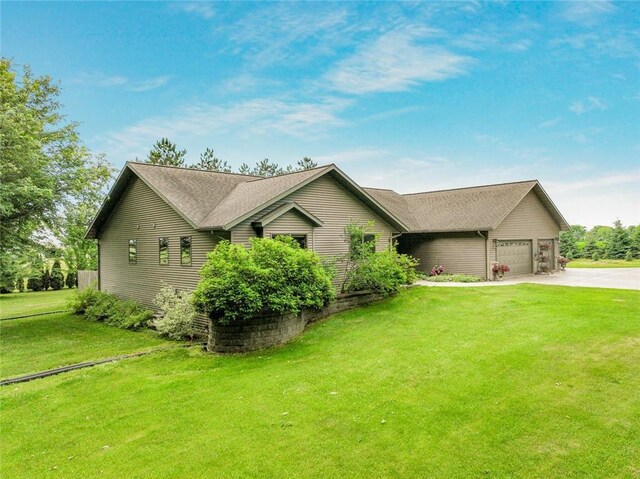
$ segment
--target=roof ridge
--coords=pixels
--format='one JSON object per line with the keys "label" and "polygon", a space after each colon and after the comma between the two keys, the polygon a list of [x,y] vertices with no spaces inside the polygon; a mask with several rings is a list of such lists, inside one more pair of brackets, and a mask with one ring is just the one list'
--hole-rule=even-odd
{"label": "roof ridge", "polygon": [[363,187],[364,189],[369,190],[375,190],[386,191],[390,191],[395,193],[398,194],[396,191],[390,188],[369,187],[368,187]]}
{"label": "roof ridge", "polygon": [[523,180],[519,181],[498,183],[492,184],[478,185],[467,187],[462,187],[446,189],[426,191],[410,193],[401,194],[401,196],[407,196],[423,194],[444,192],[453,191],[475,189],[480,188],[500,186],[510,185],[514,184],[535,183],[539,183],[538,179],[532,179],[530,180]]}
{"label": "roof ridge", "polygon": [[315,167],[301,170],[288,172],[283,174],[270,176],[266,177],[262,177],[253,175],[255,179],[251,180],[250,182],[265,180],[276,178],[278,178],[289,175],[302,173],[310,171],[315,170],[326,168],[336,165],[331,163],[324,165]]}
{"label": "roof ridge", "polygon": [[130,164],[146,166],[167,168],[180,170],[195,171],[206,172],[204,173],[220,174],[238,176],[246,177],[256,179],[263,179],[265,178],[254,175],[239,173],[218,171],[187,167],[182,167],[170,165],[163,165],[137,161],[127,161],[126,164]]}

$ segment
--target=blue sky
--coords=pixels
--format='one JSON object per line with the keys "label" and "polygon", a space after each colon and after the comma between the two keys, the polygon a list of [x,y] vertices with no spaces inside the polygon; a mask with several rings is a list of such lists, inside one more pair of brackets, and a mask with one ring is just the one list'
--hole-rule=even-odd
{"label": "blue sky", "polygon": [[119,168],[125,161],[143,157],[157,138],[166,136],[188,151],[188,159],[194,162],[207,146],[235,166],[267,158],[287,165],[306,155],[321,163],[334,162],[360,184],[409,192],[538,178],[571,223],[608,224],[618,217],[626,224],[640,222],[640,3],[588,2],[306,3],[2,2],[2,55],[61,81],[62,98],[68,118],[81,122],[80,133],[88,148],[105,154]]}

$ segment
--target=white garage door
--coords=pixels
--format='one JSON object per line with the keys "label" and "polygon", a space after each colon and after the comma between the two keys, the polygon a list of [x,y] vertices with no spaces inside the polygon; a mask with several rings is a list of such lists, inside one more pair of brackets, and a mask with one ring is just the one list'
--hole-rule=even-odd
{"label": "white garage door", "polygon": [[532,273],[532,242],[524,240],[502,240],[496,242],[497,260],[499,263],[508,265],[510,269],[510,275],[520,275]]}

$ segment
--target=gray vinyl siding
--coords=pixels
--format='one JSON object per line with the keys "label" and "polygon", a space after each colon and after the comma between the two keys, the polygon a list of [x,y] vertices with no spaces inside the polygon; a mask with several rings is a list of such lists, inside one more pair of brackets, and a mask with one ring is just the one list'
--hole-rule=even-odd
{"label": "gray vinyl siding", "polygon": [[[503,221],[497,228],[489,233],[489,260],[487,268],[490,269],[492,261],[496,261],[496,255],[495,240],[531,240],[533,251],[537,251],[537,239],[554,239],[554,251],[553,258],[559,254],[557,237],[559,237],[560,227],[532,190],[525,197]],[[536,265],[532,263],[532,271],[536,271]]]}
{"label": "gray vinyl siding", "polygon": [[[98,235],[100,250],[100,288],[121,298],[134,300],[152,308],[154,298],[164,282],[179,290],[193,290],[199,280],[199,269],[205,261],[207,255],[215,246],[219,240],[230,237],[227,232],[197,232],[176,212],[141,180],[134,177],[122,195],[106,223]],[[192,236],[192,264],[188,266],[180,264],[180,236]],[[169,265],[159,265],[159,237],[169,237]],[[128,239],[137,239],[137,264],[128,264]]]}
{"label": "gray vinyl siding", "polygon": [[416,258],[420,261],[417,269],[428,274],[434,265],[444,265],[445,273],[458,273],[474,275],[486,279],[486,259],[485,240],[473,232],[468,233],[430,234],[403,234],[399,240],[399,250]]}
{"label": "gray vinyl siding", "polygon": [[[323,222],[323,226],[313,228],[313,250],[323,256],[337,257],[348,253],[349,245],[344,239],[344,227],[352,221],[357,223],[364,224],[370,220],[374,221],[373,232],[380,234],[375,250],[381,251],[389,246],[394,228],[328,174],[308,184],[233,228],[231,236],[233,243],[240,243],[249,246],[249,239],[257,235],[250,224],[286,202],[294,201],[318,218]],[[336,279],[336,285],[340,284],[341,276]],[[273,223],[264,228],[266,233]]]}
{"label": "gray vinyl siding", "polygon": [[307,235],[307,246],[309,249],[313,249],[313,244],[314,228],[306,218],[294,211],[288,211],[265,227],[264,232],[264,237],[275,236],[279,234],[303,235]]}

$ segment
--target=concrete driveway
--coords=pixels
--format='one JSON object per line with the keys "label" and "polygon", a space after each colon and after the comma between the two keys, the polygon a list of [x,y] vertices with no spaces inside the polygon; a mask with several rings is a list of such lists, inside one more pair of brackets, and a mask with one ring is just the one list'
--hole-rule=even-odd
{"label": "concrete driveway", "polygon": [[506,279],[502,281],[491,281],[476,283],[436,283],[425,281],[419,281],[415,284],[426,286],[451,287],[503,286],[524,283],[530,283],[569,286],[624,289],[640,290],[640,268],[605,268],[579,269],[568,269],[564,272],[559,272],[549,275],[529,275]]}

